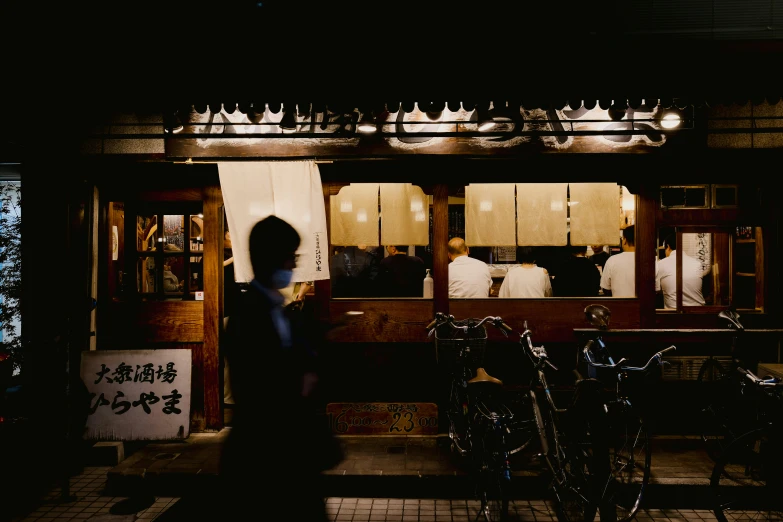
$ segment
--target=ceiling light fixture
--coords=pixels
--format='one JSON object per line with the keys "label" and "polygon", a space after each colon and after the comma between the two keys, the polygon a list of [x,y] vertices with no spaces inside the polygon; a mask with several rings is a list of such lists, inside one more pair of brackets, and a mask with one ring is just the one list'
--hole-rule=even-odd
{"label": "ceiling light fixture", "polygon": [[282,130],[283,133],[292,133],[296,132],[296,125],[295,106],[292,104],[285,104],[283,112],[283,116],[280,121],[279,126]]}
{"label": "ceiling light fixture", "polygon": [[489,130],[495,127],[495,122],[489,113],[489,110],[476,108],[476,111],[478,123],[478,131],[484,132]]}
{"label": "ceiling light fixture", "polygon": [[672,129],[678,127],[682,121],[680,115],[671,111],[670,113],[665,114],[660,123],[663,128],[668,129]]}
{"label": "ceiling light fixture", "polygon": [[377,123],[373,114],[372,111],[367,110],[362,113],[357,126],[357,130],[363,133],[373,133],[377,131]]}
{"label": "ceiling light fixture", "polygon": [[175,134],[181,132],[184,128],[178,116],[176,111],[169,111],[163,114],[164,126],[164,133],[169,134]]}

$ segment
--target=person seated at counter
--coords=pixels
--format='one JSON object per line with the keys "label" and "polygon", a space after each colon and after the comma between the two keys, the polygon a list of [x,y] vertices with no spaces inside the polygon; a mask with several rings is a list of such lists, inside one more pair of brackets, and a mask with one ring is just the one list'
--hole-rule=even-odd
{"label": "person seated at counter", "polygon": [[[662,293],[664,298],[664,307],[668,309],[676,309],[677,305],[677,263],[676,258],[678,254],[676,234],[670,234],[664,240],[663,244],[665,248],[665,258],[656,263],[656,292]],[[703,282],[702,271],[700,261],[682,252],[682,306],[705,306],[705,301],[702,290]]]}
{"label": "person seated at counter", "polygon": [[423,260],[416,256],[411,256],[407,254],[408,247],[403,245],[390,245],[386,247],[389,255],[380,261],[377,281],[378,295],[384,297],[423,297],[423,282],[426,275],[426,270]]}
{"label": "person seated at counter", "polygon": [[600,285],[603,290],[604,295],[615,297],[635,297],[635,226],[631,225],[623,229],[621,241],[622,252],[611,256],[607,260],[602,273]]}
{"label": "person seated at counter", "polygon": [[603,269],[607,260],[610,256],[610,254],[604,250],[604,245],[592,245],[591,248],[593,253],[588,259],[592,261],[596,266],[600,266],[602,270]]}
{"label": "person seated at counter", "polygon": [[587,246],[567,246],[571,254],[569,259],[565,262],[558,277],[553,280],[555,295],[559,297],[581,297],[586,296],[591,297],[599,295],[601,274],[597,266],[592,260],[587,258]]}
{"label": "person seated at counter", "polygon": [[504,279],[500,289],[498,297],[503,298],[530,298],[553,297],[553,292],[549,275],[546,269],[536,266],[536,250],[531,246],[517,247],[517,259],[521,266],[510,269]]}
{"label": "person seated at counter", "polygon": [[332,296],[336,298],[345,297],[376,297],[376,281],[379,270],[379,264],[382,253],[381,249],[363,244],[355,246],[339,247],[332,258],[330,265],[330,272],[332,283]]}
{"label": "person seated at counter", "polygon": [[469,256],[469,248],[462,237],[453,237],[448,244],[448,257],[450,261],[448,266],[449,298],[488,298],[492,282],[489,266],[482,261]]}

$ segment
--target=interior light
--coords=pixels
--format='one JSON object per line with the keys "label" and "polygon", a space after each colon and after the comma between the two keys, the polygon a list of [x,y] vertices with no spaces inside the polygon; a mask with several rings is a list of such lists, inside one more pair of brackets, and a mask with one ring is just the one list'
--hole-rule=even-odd
{"label": "interior light", "polygon": [[357,213],[356,218],[358,223],[359,222],[367,222],[367,214],[365,209],[360,209]]}
{"label": "interior light", "polygon": [[476,109],[478,124],[478,131],[484,132],[493,128],[496,124],[494,120],[490,115],[488,110],[480,109]]}
{"label": "interior light", "polygon": [[279,125],[283,133],[292,133],[296,132],[296,124],[295,107],[292,105],[286,105],[282,118]]}
{"label": "interior light", "polygon": [[340,204],[340,211],[345,213],[350,212],[352,212],[352,202],[349,200],[342,200]]}
{"label": "interior light", "polygon": [[415,200],[411,200],[410,210],[413,212],[418,212],[423,210],[423,202],[419,199],[413,199]]}
{"label": "interior light", "polygon": [[622,186],[622,196],[621,207],[623,211],[630,211],[635,210],[635,198],[628,190],[625,186]]}
{"label": "interior light", "polygon": [[377,131],[377,125],[375,119],[371,111],[366,111],[362,113],[362,114],[357,126],[357,130],[364,133],[373,133]]}
{"label": "interior light", "polygon": [[480,211],[492,211],[492,201],[488,200],[485,200],[480,202]]}
{"label": "interior light", "polygon": [[679,114],[675,113],[667,113],[663,118],[660,123],[663,128],[670,129],[678,127],[681,123],[681,118]]}
{"label": "interior light", "polygon": [[563,209],[563,201],[561,200],[551,200],[550,205],[550,210],[553,211],[562,211]]}
{"label": "interior light", "polygon": [[415,217],[415,221],[420,222],[426,221],[425,220],[425,213],[422,211],[420,211],[416,213]]}

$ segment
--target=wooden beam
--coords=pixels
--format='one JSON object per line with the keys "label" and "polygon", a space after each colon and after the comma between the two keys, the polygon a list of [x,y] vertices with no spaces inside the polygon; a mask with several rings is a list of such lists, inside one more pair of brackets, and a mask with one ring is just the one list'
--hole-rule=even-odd
{"label": "wooden beam", "polygon": [[204,332],[203,359],[204,387],[204,410],[206,429],[220,430],[223,426],[223,418],[221,405],[223,392],[221,370],[222,366],[219,346],[220,330],[222,323],[220,301],[222,269],[223,217],[221,210],[223,204],[222,193],[219,185],[211,184],[204,188],[203,202],[204,226],[203,276],[204,284],[203,328]]}
{"label": "wooden beam", "polygon": [[434,294],[433,313],[429,314],[433,317],[435,312],[449,313],[448,287],[448,257],[447,253],[448,233],[448,184],[438,184],[434,186],[433,197],[433,264]]}

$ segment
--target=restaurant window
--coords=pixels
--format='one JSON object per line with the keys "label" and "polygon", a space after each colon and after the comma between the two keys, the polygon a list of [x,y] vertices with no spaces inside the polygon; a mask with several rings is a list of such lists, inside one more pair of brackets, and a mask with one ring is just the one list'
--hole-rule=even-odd
{"label": "restaurant window", "polygon": [[[626,187],[613,183],[532,183],[502,184],[471,184],[457,189],[449,196],[449,239],[463,238],[469,251],[468,256],[488,264],[492,282],[486,297],[499,297],[509,271],[523,267],[529,268],[546,270],[549,285],[540,295],[517,289],[512,292],[504,290],[503,295],[507,297],[590,297],[603,296],[600,281],[606,258],[621,252],[622,229],[635,225],[635,197]],[[461,297],[459,289],[450,289],[451,298]]]}
{"label": "restaurant window", "polygon": [[203,277],[204,223],[200,203],[183,205],[171,203],[141,206],[133,215],[134,228],[130,236],[134,242],[129,249],[122,244],[123,234],[118,233],[116,225],[112,225],[112,239],[113,261],[120,259],[116,252],[125,251],[126,269],[117,277],[119,281],[118,292],[136,294],[144,300],[192,300],[197,298],[197,292],[204,292]]}
{"label": "restaurant window", "polygon": [[706,307],[733,308],[745,310],[763,310],[763,239],[761,227],[748,225],[733,227],[661,227],[658,231],[658,252],[656,270],[657,309],[668,311],[703,311]]}
{"label": "restaurant window", "polygon": [[432,196],[411,183],[353,183],[342,187],[338,193],[330,197],[330,258],[329,263],[333,298],[394,298],[398,297],[425,298],[424,281],[428,272],[432,278],[440,276],[432,272]]}

